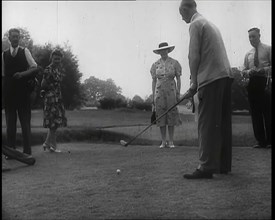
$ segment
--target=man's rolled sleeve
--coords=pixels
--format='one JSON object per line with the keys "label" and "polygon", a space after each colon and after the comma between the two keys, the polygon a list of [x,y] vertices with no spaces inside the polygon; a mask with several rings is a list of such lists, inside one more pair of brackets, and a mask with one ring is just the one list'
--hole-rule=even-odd
{"label": "man's rolled sleeve", "polygon": [[268,47],[268,51],[269,57],[268,55],[269,61],[269,66],[265,67],[264,68],[264,69],[267,74],[270,70],[271,72],[272,62],[272,51],[271,46]]}
{"label": "man's rolled sleeve", "polygon": [[177,77],[181,76],[182,74],[182,68],[179,62],[177,61],[176,60],[175,67],[175,72]]}
{"label": "man's rolled sleeve", "polygon": [[25,48],[25,55],[30,68],[36,68],[37,66],[37,64],[33,58],[29,50],[27,49],[29,48]]}
{"label": "man's rolled sleeve", "polygon": [[153,80],[156,80],[156,67],[155,63],[153,64],[152,65],[150,71],[151,75]]}

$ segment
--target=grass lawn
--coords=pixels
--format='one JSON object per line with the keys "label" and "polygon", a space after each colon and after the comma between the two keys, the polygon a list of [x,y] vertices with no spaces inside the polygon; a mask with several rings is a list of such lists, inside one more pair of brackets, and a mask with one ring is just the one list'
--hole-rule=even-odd
{"label": "grass lawn", "polygon": [[[178,147],[174,149],[159,149],[157,145],[160,137],[159,129],[154,125],[132,144],[126,148],[118,144],[120,139],[128,140],[139,132],[150,123],[151,112],[121,110],[112,111],[94,110],[84,111],[66,111],[69,127],[58,130],[58,143],[62,153],[58,154],[43,152],[41,145],[46,135],[47,130],[42,127],[42,111],[32,111],[32,129],[33,153],[37,163],[33,166],[26,166],[19,162],[2,160],[12,171],[2,172],[2,220],[55,220],[64,219],[68,220],[87,219],[271,219],[271,149],[254,149],[249,147],[254,141],[250,116],[233,116],[233,145],[242,147],[233,147],[232,173],[228,175],[216,175],[210,180],[186,180],[181,176],[185,173],[193,172],[198,162],[198,148],[189,146],[197,146],[197,132],[196,123],[192,114],[181,114],[183,124],[175,129],[175,143]],[[2,136],[5,137],[5,120],[2,112]],[[121,174],[117,176],[116,169],[121,169]],[[18,138],[20,143],[20,128]]]}
{"label": "grass lawn", "polygon": [[[6,161],[12,170],[8,172],[2,173],[2,220],[55,220],[64,219],[68,220],[87,219],[271,219],[271,150],[233,147],[232,173],[228,175],[215,175],[213,179],[207,180],[186,180],[181,176],[185,173],[193,172],[198,162],[198,148],[181,146],[174,149],[159,149],[155,146],[148,146],[132,145],[126,148],[113,144],[68,143],[59,145],[63,153],[58,154],[43,152],[39,146],[33,148],[33,153],[37,161],[34,166],[25,166],[16,161]],[[120,169],[121,173],[117,176],[116,169]]]}
{"label": "grass lawn", "polygon": [[[122,110],[84,110],[66,111],[66,116],[68,120],[68,127],[72,128],[83,127],[93,127],[91,128],[102,127],[117,126],[128,125],[147,124],[150,120],[151,113],[142,111],[134,110],[126,110],[120,109]],[[32,118],[31,120],[32,128],[42,128],[43,124],[43,112],[40,110],[32,110]],[[5,126],[4,114],[2,110],[2,127]],[[20,127],[20,123],[18,121],[17,125]]]}
{"label": "grass lawn", "polygon": [[[68,119],[68,126],[71,127],[94,127],[92,128],[99,127],[110,127],[132,125],[146,125],[150,124],[151,112],[142,111],[138,110],[125,109],[109,110],[102,110],[84,110],[66,111],[66,116]],[[32,113],[32,121],[31,119],[32,128],[42,128],[43,122],[43,112],[40,110],[33,110]],[[251,123],[250,116],[233,115],[232,119],[232,123],[240,124],[244,124]],[[183,122],[194,122],[194,114],[190,113],[181,114],[181,118]],[[6,127],[5,119],[5,115],[3,110],[2,112],[2,127]],[[17,124],[19,128],[20,126],[19,120]]]}

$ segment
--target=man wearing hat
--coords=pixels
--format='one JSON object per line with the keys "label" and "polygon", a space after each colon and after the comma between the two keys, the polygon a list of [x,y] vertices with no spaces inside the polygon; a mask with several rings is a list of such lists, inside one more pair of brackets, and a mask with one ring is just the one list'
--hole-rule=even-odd
{"label": "man wearing hat", "polygon": [[198,128],[199,150],[199,159],[200,163],[197,169],[191,174],[185,174],[183,178],[191,179],[212,178],[214,173],[221,173],[226,174],[231,171],[232,149],[232,135],[231,112],[231,86],[233,79],[229,62],[221,34],[217,27],[212,23],[207,20],[200,14],[196,11],[196,2],[193,0],[182,0],[179,10],[183,20],[187,23],[190,23],[189,31],[190,35],[189,54],[188,56],[191,75],[191,84],[186,97],[191,97],[198,93],[199,104],[198,105]]}
{"label": "man wearing hat", "polygon": [[[178,61],[168,56],[168,54],[174,50],[175,46],[171,45],[170,46],[165,42],[159,44],[159,47],[152,51],[162,57],[152,64],[151,71],[152,80],[153,108],[155,109],[157,118],[165,112],[170,107],[178,102],[180,98],[181,79],[180,81],[181,71],[181,66]],[[155,123],[160,129],[162,140],[160,147],[161,148],[167,147],[171,148],[175,147],[173,142],[174,130],[174,126],[181,124],[181,122],[177,108],[174,108],[163,117]],[[168,126],[169,140],[168,144],[166,144],[166,132]]]}

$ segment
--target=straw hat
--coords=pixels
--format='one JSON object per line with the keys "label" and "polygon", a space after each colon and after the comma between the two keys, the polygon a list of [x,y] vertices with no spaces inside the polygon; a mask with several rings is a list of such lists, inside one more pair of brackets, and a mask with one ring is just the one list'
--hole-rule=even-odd
{"label": "straw hat", "polygon": [[158,53],[162,50],[168,49],[168,53],[172,52],[174,50],[175,46],[171,45],[170,47],[167,42],[163,42],[159,44],[159,48],[158,48],[152,51],[155,52],[153,53],[160,54]]}

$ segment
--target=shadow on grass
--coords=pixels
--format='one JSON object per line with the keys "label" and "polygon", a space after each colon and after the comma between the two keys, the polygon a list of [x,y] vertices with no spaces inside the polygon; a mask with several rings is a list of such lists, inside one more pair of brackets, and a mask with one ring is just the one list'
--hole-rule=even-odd
{"label": "shadow on grass", "polygon": [[[139,130],[132,134],[127,134],[122,131],[116,131],[110,130],[103,128],[81,127],[68,127],[57,130],[57,140],[59,143],[76,142],[81,142],[104,143],[120,143],[120,140],[124,140],[127,142],[134,138],[139,132]],[[254,137],[245,133],[238,133],[233,136],[233,146],[250,146],[254,144]],[[37,145],[42,145],[46,138],[47,133],[47,129],[33,129],[31,134],[32,138],[32,146]],[[174,141],[177,146],[198,146],[198,141],[196,136],[191,136],[189,135]],[[131,144],[138,145],[159,145],[160,141],[156,138],[152,137],[146,139],[141,137],[136,138]],[[17,136],[16,145],[22,145],[22,134],[18,132]],[[6,133],[2,132],[2,144],[6,144]]]}
{"label": "shadow on grass", "polygon": [[[120,140],[124,140],[127,142],[131,140],[135,136],[125,134],[118,132],[110,131],[102,129],[92,128],[87,128],[79,129],[73,128],[75,129],[62,129],[57,132],[57,140],[59,143],[76,142],[82,142],[105,143],[120,143]],[[32,132],[32,145],[42,145],[45,140],[47,134],[45,129],[45,132]],[[150,140],[142,138],[136,138],[131,144],[138,145],[156,145],[160,144],[160,141],[154,140]],[[179,146],[191,146],[196,145],[196,139],[191,139],[189,140],[179,140],[174,142]],[[16,145],[22,145],[23,143],[22,139],[22,135],[20,132],[17,136]],[[6,144],[6,134],[2,132],[2,144]]]}

